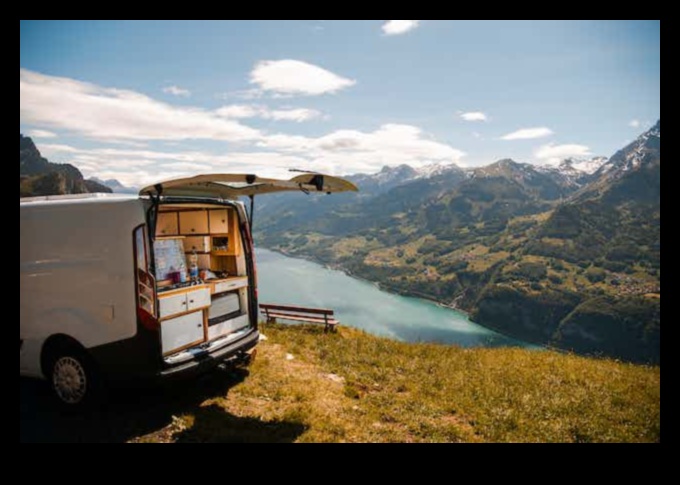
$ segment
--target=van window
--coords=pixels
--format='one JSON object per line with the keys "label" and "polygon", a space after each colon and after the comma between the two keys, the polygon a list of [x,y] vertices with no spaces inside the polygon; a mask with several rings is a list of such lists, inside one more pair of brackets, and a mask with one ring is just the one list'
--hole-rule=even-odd
{"label": "van window", "polygon": [[135,248],[136,254],[137,268],[145,271],[148,267],[147,263],[148,259],[148,251],[145,236],[145,226],[142,225],[135,230]]}

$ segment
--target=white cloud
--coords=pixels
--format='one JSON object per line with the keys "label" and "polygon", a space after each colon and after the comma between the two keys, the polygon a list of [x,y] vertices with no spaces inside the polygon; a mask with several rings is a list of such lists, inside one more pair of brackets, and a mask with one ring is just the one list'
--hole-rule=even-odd
{"label": "white cloud", "polygon": [[576,144],[568,144],[556,145],[552,143],[540,147],[534,152],[534,153],[537,158],[546,163],[555,165],[567,158],[579,158],[593,156],[588,146]]}
{"label": "white cloud", "polygon": [[181,88],[175,85],[171,85],[171,86],[164,87],[162,90],[163,92],[177,96],[185,97],[189,97],[192,93],[188,90],[183,88]]}
{"label": "white cloud", "polygon": [[296,60],[287,59],[276,61],[259,61],[250,74],[250,83],[258,86],[262,91],[269,91],[275,94],[287,96],[294,95],[319,95],[329,93],[334,93],[340,90],[355,85],[356,81],[342,77],[318,66]]}
{"label": "white cloud", "polygon": [[419,24],[420,20],[388,20],[382,27],[383,33],[386,35],[396,35],[403,34],[416,28]]}
{"label": "white cloud", "polygon": [[114,178],[127,186],[139,187],[171,178],[195,175],[199,173],[257,173],[258,175],[288,178],[294,176],[287,169],[292,168],[300,168],[310,170],[318,169],[310,160],[300,156],[273,152],[237,152],[218,154],[202,151],[169,152],[165,151],[119,149],[115,148],[97,148],[87,149],[61,144],[40,144],[38,148],[44,156],[53,161],[67,161],[74,164],[84,173],[85,177],[96,176],[103,179]]}
{"label": "white cloud", "polygon": [[259,105],[230,105],[219,108],[214,112],[218,115],[227,118],[232,118],[236,119],[260,117],[265,119],[301,122],[320,117],[322,113],[314,109],[302,108],[297,108],[271,109],[265,106]]}
{"label": "white cloud", "polygon": [[98,148],[81,148],[60,144],[42,144],[37,148],[51,161],[69,161],[82,170],[87,177],[92,176],[117,179],[126,185],[141,186],[174,176],[186,176],[214,172],[256,173],[260,175],[290,178],[289,168],[320,171],[331,174],[340,175],[377,172],[385,165],[394,166],[406,163],[418,167],[433,163],[461,163],[464,152],[432,139],[415,126],[387,124],[370,133],[354,130],[338,130],[317,138],[282,134],[263,136],[254,150],[225,153],[212,153],[198,150],[176,151],[159,151],[144,149]]}
{"label": "white cloud", "polygon": [[29,130],[28,135],[34,138],[54,138],[58,136],[57,134],[50,131],[44,130],[35,129],[30,131]]}
{"label": "white cloud", "polygon": [[283,120],[301,122],[320,117],[321,116],[321,112],[312,109],[302,108],[297,108],[293,109],[273,110],[265,113],[262,117],[276,120]]}
{"label": "white cloud", "polygon": [[190,107],[178,107],[157,101],[134,91],[100,87],[96,85],[71,79],[45,75],[20,68],[20,123],[45,126],[63,129],[92,138],[103,140],[162,140],[209,139],[236,142],[256,139],[261,136],[259,131],[232,120],[222,118],[212,112]]}
{"label": "white cloud", "polygon": [[463,120],[468,121],[487,121],[488,119],[486,114],[482,112],[464,112],[466,113],[461,113],[460,116]]}
{"label": "white cloud", "polygon": [[642,125],[641,124],[640,120],[636,119],[632,119],[628,124],[630,127],[634,128],[638,128]]}
{"label": "white cloud", "polygon": [[546,127],[537,127],[535,128],[527,128],[521,129],[505,135],[500,138],[503,140],[513,140],[530,139],[534,139],[549,136],[555,133],[550,129]]}
{"label": "white cloud", "polygon": [[241,119],[244,118],[252,118],[258,116],[259,111],[259,107],[251,105],[230,105],[228,106],[224,106],[216,110],[215,113],[219,116],[227,118]]}
{"label": "white cloud", "polygon": [[418,167],[435,162],[460,162],[465,153],[446,144],[432,140],[417,127],[409,125],[385,124],[375,131],[367,133],[355,130],[339,130],[317,138],[279,134],[266,137],[257,144],[264,148],[299,154],[330,167],[333,173],[376,172],[385,165],[395,166],[405,163]]}
{"label": "white cloud", "polygon": [[[287,133],[267,134],[244,125],[237,120],[252,117],[261,117],[266,119],[300,121],[320,116],[318,111],[306,108],[284,107],[274,109],[259,105],[233,105],[214,110],[206,110],[194,107],[179,107],[157,101],[136,92],[102,87],[93,84],[20,70],[20,124],[64,130],[71,136],[118,144],[91,147],[93,142],[66,144],[39,144],[38,149],[51,161],[74,163],[87,177],[116,178],[126,185],[140,186],[164,179],[213,172],[257,173],[263,176],[290,177],[289,168],[320,171],[337,175],[377,172],[385,165],[392,166],[407,163],[417,167],[432,163],[460,163],[466,153],[432,137],[416,126],[396,124],[385,124],[371,131],[340,129],[315,138]],[[228,141],[224,149],[204,148],[200,140]]]}

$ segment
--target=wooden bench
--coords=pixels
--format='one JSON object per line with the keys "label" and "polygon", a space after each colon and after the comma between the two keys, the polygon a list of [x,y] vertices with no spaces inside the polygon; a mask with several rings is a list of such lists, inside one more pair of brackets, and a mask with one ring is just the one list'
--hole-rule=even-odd
{"label": "wooden bench", "polygon": [[284,305],[264,304],[258,305],[265,315],[267,323],[276,323],[277,319],[280,319],[313,323],[321,323],[325,325],[324,331],[330,330],[335,331],[336,327],[339,323],[333,316],[335,311],[328,309],[323,309]]}

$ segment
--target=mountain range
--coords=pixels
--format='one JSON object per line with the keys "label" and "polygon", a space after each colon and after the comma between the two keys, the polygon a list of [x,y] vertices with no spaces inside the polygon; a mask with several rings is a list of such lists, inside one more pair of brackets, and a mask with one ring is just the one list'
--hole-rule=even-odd
{"label": "mountain range", "polygon": [[87,193],[101,192],[106,193],[113,192],[110,188],[93,179],[86,180],[78,169],[70,164],[58,164],[50,162],[42,156],[31,139],[20,134],[20,197],[44,195],[53,195]]}
{"label": "mountain range", "polygon": [[342,269],[402,293],[429,298],[467,311],[476,322],[514,336],[590,354],[601,354],[634,361],[659,362],[660,323],[660,122],[609,158],[569,159],[552,166],[537,166],[504,159],[484,167],[463,169],[453,164],[418,169],[404,165],[369,175],[361,174],[348,177],[360,187],[360,193],[302,197],[297,194],[282,194],[258,200],[257,235],[265,246],[298,256],[306,256]]}
{"label": "mountain range", "polygon": [[[347,177],[360,187],[360,192],[325,195],[272,194],[257,201],[256,238],[261,245],[296,256],[308,257],[339,268],[400,293],[427,298],[468,312],[474,321],[513,336],[576,351],[645,362],[660,361],[660,122],[609,158],[567,159],[557,165],[539,166],[503,159],[487,166],[465,169],[453,164],[439,164],[416,168],[406,165],[386,167],[376,174],[358,174]],[[42,157],[30,138],[20,135],[20,196],[99,192],[137,192],[113,180],[85,179],[74,165],[52,163]]]}

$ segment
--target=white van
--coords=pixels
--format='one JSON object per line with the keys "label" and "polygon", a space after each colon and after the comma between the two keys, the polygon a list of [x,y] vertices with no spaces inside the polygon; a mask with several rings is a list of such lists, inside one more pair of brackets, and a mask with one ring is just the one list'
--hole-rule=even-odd
{"label": "white van", "polygon": [[255,195],[282,191],[325,192],[357,191],[356,187],[346,180],[314,173],[305,173],[289,180],[265,179],[254,175],[216,174],[168,181],[141,189],[139,196],[92,194],[20,198],[20,375],[48,379],[60,402],[76,407],[90,401],[103,379],[168,377],[206,369],[226,361],[248,360],[259,339],[256,271],[249,218],[239,196],[250,196],[250,217]]}

